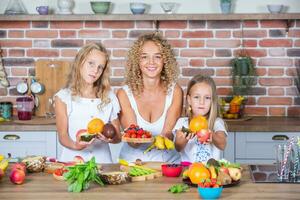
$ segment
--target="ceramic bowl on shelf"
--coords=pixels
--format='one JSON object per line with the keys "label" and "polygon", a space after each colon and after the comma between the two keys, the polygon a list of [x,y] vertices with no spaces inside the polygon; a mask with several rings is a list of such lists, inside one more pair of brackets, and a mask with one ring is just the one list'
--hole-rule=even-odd
{"label": "ceramic bowl on shelf", "polygon": [[133,14],[144,14],[147,6],[147,4],[143,3],[130,3],[130,9]]}
{"label": "ceramic bowl on shelf", "polygon": [[270,13],[274,14],[282,12],[282,11],[284,7],[283,5],[279,4],[271,4],[267,5],[267,7]]}
{"label": "ceramic bowl on shelf", "polygon": [[164,12],[168,14],[172,14],[176,6],[176,3],[172,2],[161,2],[160,5]]}
{"label": "ceramic bowl on shelf", "polygon": [[111,2],[107,1],[91,1],[90,4],[92,9],[95,14],[107,14],[110,8],[111,4]]}

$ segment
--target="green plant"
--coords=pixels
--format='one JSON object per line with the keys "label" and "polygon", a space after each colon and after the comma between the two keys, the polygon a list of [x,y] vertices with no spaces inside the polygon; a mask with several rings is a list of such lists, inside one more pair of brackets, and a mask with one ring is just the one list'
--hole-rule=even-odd
{"label": "green plant", "polygon": [[190,187],[186,184],[178,184],[171,186],[168,190],[169,192],[174,193],[179,193],[186,192],[189,188]]}
{"label": "green plant", "polygon": [[256,74],[252,59],[248,56],[247,55],[243,55],[235,58],[231,61],[232,69],[232,77],[233,95],[240,95],[244,96],[250,93],[248,92],[255,83]]}
{"label": "green plant", "polygon": [[220,0],[220,3],[231,3],[232,0]]}

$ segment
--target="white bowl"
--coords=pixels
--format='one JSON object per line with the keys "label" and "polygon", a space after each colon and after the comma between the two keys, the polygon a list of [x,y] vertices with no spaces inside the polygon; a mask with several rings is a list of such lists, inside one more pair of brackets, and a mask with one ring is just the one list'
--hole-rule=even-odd
{"label": "white bowl", "polygon": [[133,14],[144,14],[145,10],[146,10],[147,4],[143,3],[130,3],[130,10],[131,10]]}
{"label": "white bowl", "polygon": [[161,2],[160,5],[162,9],[163,9],[165,13],[169,14],[173,13],[174,8],[175,10],[176,4],[177,3],[171,2]]}
{"label": "white bowl", "polygon": [[269,11],[269,12],[274,14],[275,13],[280,13],[283,9],[284,6],[279,4],[269,4],[271,5],[267,5],[267,7]]}

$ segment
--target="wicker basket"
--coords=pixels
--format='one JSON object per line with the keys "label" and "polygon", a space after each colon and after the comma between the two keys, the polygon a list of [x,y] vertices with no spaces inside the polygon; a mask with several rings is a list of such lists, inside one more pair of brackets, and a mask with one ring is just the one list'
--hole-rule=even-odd
{"label": "wicker basket", "polygon": [[240,105],[236,104],[230,103],[233,98],[234,97],[225,97],[221,99],[219,104],[220,106],[220,114],[222,118],[227,119],[237,119],[242,118],[244,114],[244,110],[247,99],[244,99]]}

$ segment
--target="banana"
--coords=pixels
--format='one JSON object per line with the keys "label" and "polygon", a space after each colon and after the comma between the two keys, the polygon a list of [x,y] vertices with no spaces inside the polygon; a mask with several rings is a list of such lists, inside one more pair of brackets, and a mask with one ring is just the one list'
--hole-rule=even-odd
{"label": "banana", "polygon": [[164,143],[166,147],[168,150],[172,150],[175,149],[175,145],[174,145],[173,141],[169,140],[168,138],[164,137]]}
{"label": "banana", "polygon": [[4,155],[0,154],[0,162],[5,158]]}
{"label": "banana", "polygon": [[10,158],[9,158],[2,160],[0,163],[0,169],[1,169],[5,172],[8,166],[8,165]]}
{"label": "banana", "polygon": [[217,177],[216,171],[214,166],[212,164],[211,166],[210,164],[209,169],[211,175],[211,179],[216,179]]}
{"label": "banana", "polygon": [[151,149],[155,148],[159,150],[171,150],[175,149],[175,146],[173,142],[167,138],[160,135],[159,135],[154,138],[154,142],[144,151],[144,154],[151,150]]}

